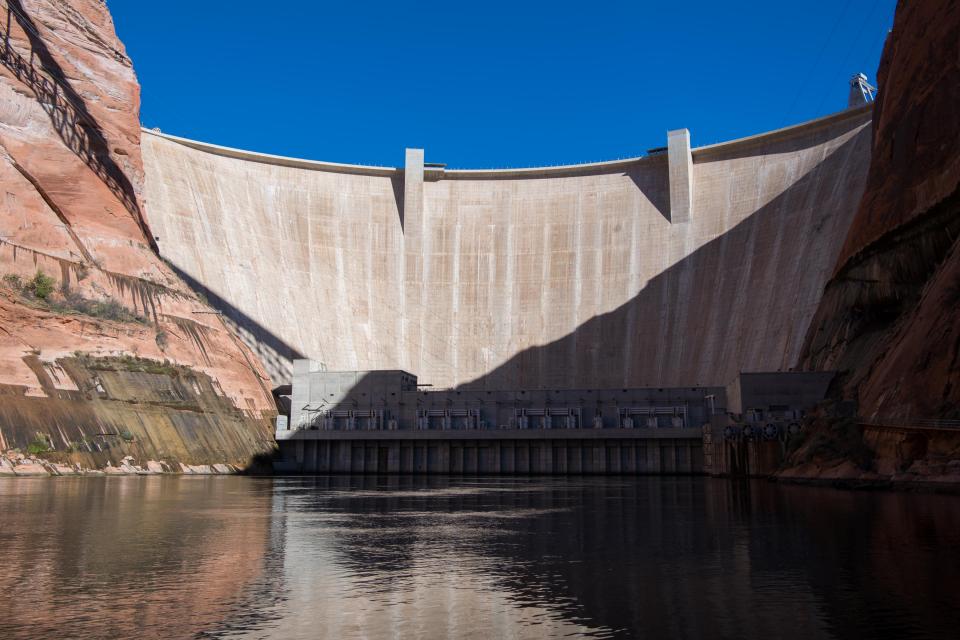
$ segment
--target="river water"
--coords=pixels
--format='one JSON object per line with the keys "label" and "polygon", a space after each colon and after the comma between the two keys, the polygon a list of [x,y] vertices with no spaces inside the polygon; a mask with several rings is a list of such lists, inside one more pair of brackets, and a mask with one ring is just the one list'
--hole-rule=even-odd
{"label": "river water", "polygon": [[531,638],[554,637],[732,638],[954,638],[960,626],[960,497],[861,492],[696,478],[455,479],[182,477],[0,479],[0,638]]}

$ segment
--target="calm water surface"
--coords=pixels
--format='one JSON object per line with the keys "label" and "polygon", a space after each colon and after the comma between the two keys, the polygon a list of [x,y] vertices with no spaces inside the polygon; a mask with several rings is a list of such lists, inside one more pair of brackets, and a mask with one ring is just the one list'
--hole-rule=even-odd
{"label": "calm water surface", "polygon": [[694,478],[494,479],[443,479],[126,477],[122,478],[0,479],[0,638],[533,638],[550,637],[741,638],[955,638],[960,622],[960,497],[854,492]]}

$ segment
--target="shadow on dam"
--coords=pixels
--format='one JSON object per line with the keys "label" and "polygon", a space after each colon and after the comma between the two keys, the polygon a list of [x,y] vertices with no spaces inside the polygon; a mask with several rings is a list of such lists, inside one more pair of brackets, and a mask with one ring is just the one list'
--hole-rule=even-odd
{"label": "shadow on dam", "polygon": [[667,155],[665,151],[656,156],[646,157],[663,166],[654,171],[644,170],[642,163],[637,163],[628,168],[625,173],[666,222],[670,223],[669,185]]}
{"label": "shadow on dam", "polygon": [[[480,391],[558,389],[678,388],[724,386],[741,370],[786,370],[793,367],[828,273],[811,273],[807,261],[812,253],[821,252],[813,262],[829,270],[853,215],[865,174],[863,162],[870,140],[870,128],[864,127],[741,223],[709,241],[650,280],[631,300],[610,312],[595,316],[559,340],[520,351],[485,375],[453,388],[468,403],[490,402]],[[341,391],[343,400],[293,407],[292,420],[299,411],[355,412],[391,406],[390,392],[379,376],[360,373]],[[798,150],[800,142],[788,141],[777,148],[784,153]],[[837,206],[838,210],[822,210],[824,204]],[[610,368],[603,363],[623,364]]]}
{"label": "shadow on dam", "polygon": [[[278,376],[271,381],[275,385],[282,385],[292,377],[292,360],[307,357],[270,330],[199,281],[170,260],[164,259],[165,264],[195,292],[203,296],[208,304],[225,318],[247,346],[255,353],[271,376]],[[279,380],[284,371],[287,375]]]}
{"label": "shadow on dam", "polygon": [[[557,340],[502,356],[499,366],[455,388],[469,390],[711,386],[726,384],[740,369],[787,369],[793,366],[804,339],[808,323],[858,202],[869,156],[870,129],[865,125],[787,187],[735,226],[711,239],[649,280],[631,299],[609,312],[594,316]],[[262,361],[277,385],[290,382],[292,359],[310,357],[230,302],[229,292],[216,293],[174,263],[169,266],[228,320]],[[708,148],[698,154],[698,163],[792,153],[819,146],[864,124],[863,118],[848,118],[836,124],[786,139]],[[756,197],[756,192],[790,176],[758,174],[785,170],[761,166],[743,172],[745,187],[738,182],[718,197]],[[395,195],[403,195],[399,180],[394,180]],[[449,336],[435,335],[430,339],[451,342]],[[653,183],[640,190],[658,192]],[[658,211],[667,204],[654,201]],[[339,405],[332,409],[354,409]]]}
{"label": "shadow on dam", "polygon": [[[612,311],[591,318],[560,339],[520,351],[488,373],[456,387],[466,389],[669,387],[723,385],[742,369],[786,370],[793,366],[822,289],[855,210],[863,184],[870,141],[870,129],[866,126],[786,189],[733,228],[711,240],[648,281],[633,298]],[[807,255],[826,250],[826,274],[810,274],[806,261]],[[804,141],[784,141],[778,152],[796,151]],[[805,302],[800,299],[807,278],[808,289],[816,289],[813,299]],[[849,203],[835,197],[839,189],[849,189]],[[845,211],[822,210],[823,203],[844,207]],[[734,148],[730,154],[740,158],[750,154]]]}

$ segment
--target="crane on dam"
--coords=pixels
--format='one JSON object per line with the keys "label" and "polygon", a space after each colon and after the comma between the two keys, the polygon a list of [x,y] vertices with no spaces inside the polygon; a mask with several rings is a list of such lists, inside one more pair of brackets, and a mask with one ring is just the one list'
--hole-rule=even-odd
{"label": "crane on dam", "polygon": [[877,88],[869,84],[867,80],[867,76],[863,73],[858,73],[850,78],[850,89],[848,101],[848,107],[855,107],[873,102],[876,94]]}

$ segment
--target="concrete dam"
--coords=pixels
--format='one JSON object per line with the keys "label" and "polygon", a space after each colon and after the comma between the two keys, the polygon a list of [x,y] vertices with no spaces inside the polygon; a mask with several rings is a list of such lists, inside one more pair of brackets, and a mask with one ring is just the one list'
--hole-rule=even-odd
{"label": "concrete dam", "polygon": [[863,190],[870,152],[870,109],[867,105],[773,132],[691,149],[687,130],[669,132],[666,147],[632,159],[572,166],[495,170],[463,170],[425,162],[423,150],[408,149],[404,168],[347,165],[279,157],[226,148],[145,130],[142,141],[148,219],[162,256],[231,323],[264,362],[275,386],[292,382],[292,360],[306,358],[328,371],[404,370],[433,387],[489,390],[682,387],[726,385],[739,371],[779,371],[793,367]]}

